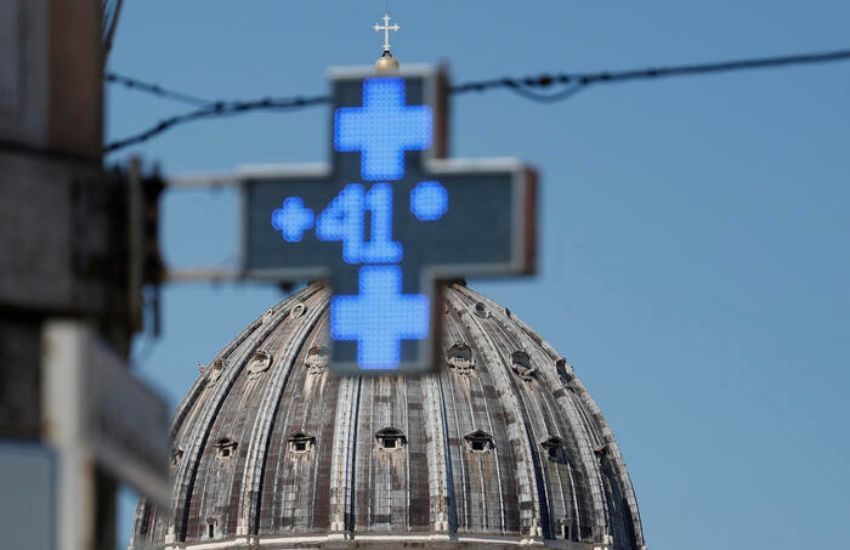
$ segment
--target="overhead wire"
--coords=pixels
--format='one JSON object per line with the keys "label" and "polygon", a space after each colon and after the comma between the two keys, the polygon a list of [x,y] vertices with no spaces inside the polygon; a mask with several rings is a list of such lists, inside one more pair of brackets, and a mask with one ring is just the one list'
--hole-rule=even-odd
{"label": "overhead wire", "polygon": [[113,72],[107,72],[105,75],[105,82],[112,84],[118,84],[128,89],[145,92],[162,98],[174,100],[197,106],[205,106],[213,103],[216,101],[189,94],[164,88],[158,84],[146,82],[135,78],[126,76]]}
{"label": "overhead wire", "polygon": [[[540,88],[544,89],[559,85],[588,86],[601,83],[615,83],[643,79],[655,79],[679,76],[774,68],[786,66],[825,63],[850,60],[850,50],[836,50],[836,51],[769,57],[677,66],[616,71],[604,71],[588,73],[549,73],[521,78],[505,78],[468,82],[455,86],[450,90],[454,93],[483,92],[499,88],[503,88],[516,92],[528,99],[546,102],[558,100],[558,94],[521,94],[530,90]],[[565,94],[564,100],[573,94]]]}
{"label": "overhead wire", "polygon": [[585,90],[590,84],[576,83],[553,93],[539,93],[534,90],[535,86],[530,86],[524,85],[520,86],[515,84],[510,85],[506,85],[506,88],[515,94],[525,99],[541,103],[553,103],[565,100],[571,97],[581,91]]}
{"label": "overhead wire", "polygon": [[[565,100],[593,85],[675,77],[837,62],[850,60],[850,49],[734,60],[728,61],[626,70],[582,73],[547,73],[524,77],[510,77],[466,82],[450,87],[450,93],[459,94],[505,89],[525,99],[541,103],[553,103]],[[144,142],[178,125],[201,119],[234,115],[259,110],[275,110],[288,111],[297,110],[330,102],[330,97],[326,95],[269,98],[247,101],[210,101],[131,78],[109,73],[106,80],[160,96],[190,102],[200,106],[196,110],[166,118],[146,130],[108,144],[104,149],[105,154]]]}
{"label": "overhead wire", "polygon": [[103,57],[106,61],[111,50],[115,33],[122,9],[123,5],[123,0],[102,0],[102,25],[103,47]]}
{"label": "overhead wire", "polygon": [[303,97],[299,96],[290,98],[266,98],[258,100],[246,101],[216,102],[189,112],[177,115],[161,120],[155,125],[140,133],[107,144],[104,148],[104,152],[109,153],[136,144],[144,142],[166,131],[175,126],[196,120],[229,116],[252,111],[262,110],[279,111],[294,110],[321,104],[328,103],[330,99],[328,96],[321,96]]}

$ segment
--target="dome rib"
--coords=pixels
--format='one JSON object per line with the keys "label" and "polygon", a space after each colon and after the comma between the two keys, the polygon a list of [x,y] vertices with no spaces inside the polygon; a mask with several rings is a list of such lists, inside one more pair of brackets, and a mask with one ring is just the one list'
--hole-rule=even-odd
{"label": "dome rib", "polygon": [[[493,455],[492,466],[496,487],[495,496],[487,491],[489,480],[483,470],[486,466],[486,459],[474,460],[463,460],[467,449],[462,445],[457,446],[461,474],[471,478],[473,474],[472,469],[478,467],[477,481],[481,488],[479,497],[472,490],[457,502],[463,504],[464,516],[463,528],[470,532],[496,527],[490,521],[493,514],[489,511],[491,507],[497,509],[498,527],[501,533],[523,532],[521,515],[522,501],[514,498],[505,498],[504,487],[514,487],[517,467],[513,458],[518,447],[511,444],[512,439],[509,434],[510,425],[515,427],[516,417],[507,416],[500,406],[494,407],[498,395],[504,393],[504,388],[500,393],[489,369],[481,369],[476,376],[446,376],[452,382],[453,398],[465,405],[469,414],[465,417],[456,414],[459,407],[454,407],[456,428],[455,438],[470,442],[467,435],[486,432],[491,438],[489,446]],[[488,356],[472,332],[474,327],[464,315],[468,310],[455,304],[450,312],[458,317],[452,323],[458,334],[458,338],[469,342],[474,354],[482,358],[483,364]],[[475,514],[479,505],[483,508],[483,514]],[[495,502],[488,502],[495,497]]]}
{"label": "dome rib", "polygon": [[[307,337],[319,321],[327,308],[327,301],[323,300],[321,304],[308,307],[305,320],[299,321],[293,336],[289,338],[280,357],[275,357],[275,365],[267,374],[269,378],[259,406],[259,413],[253,425],[246,461],[241,483],[242,489],[237,522],[236,535],[258,535],[261,486],[272,428],[286,381],[294,368],[296,359]],[[317,296],[327,297],[330,293],[324,288]]]}
{"label": "dome rib", "polygon": [[[507,409],[515,412],[506,412],[509,438],[514,450],[519,451],[520,457],[514,457],[515,472],[520,475],[518,496],[519,500],[521,533],[532,538],[540,537],[539,526],[541,505],[528,434],[523,432],[519,426],[519,420],[514,415],[524,416],[524,410],[520,405],[520,398],[516,395],[504,369],[494,368],[490,371],[497,385],[497,389],[507,401]],[[469,313],[468,308],[461,307],[464,303],[451,296],[450,301],[460,313],[461,318],[469,330],[475,347],[483,357],[485,364],[496,366],[502,363],[497,347],[483,328],[477,318]]]}
{"label": "dome rib", "polygon": [[[498,423],[494,416],[487,399],[477,399],[481,403],[477,412],[473,402],[473,395],[485,396],[489,391],[480,377],[472,377],[467,374],[461,377],[451,376],[446,377],[450,386],[452,399],[465,407],[469,414],[462,418],[458,413],[459,406],[452,406],[455,429],[455,440],[486,428],[488,433],[494,434],[502,430],[497,429]],[[500,490],[497,495],[499,529],[503,532],[509,532],[512,524],[516,523],[516,530],[519,530],[519,513],[518,506],[506,506],[510,501],[506,503]],[[451,334],[453,340],[473,340],[464,333],[469,330],[456,306],[447,311],[447,332]],[[456,505],[463,508],[463,522],[459,525],[465,530],[475,531],[474,512],[476,501],[471,498],[461,498],[456,501]],[[480,515],[481,527],[489,527],[490,512],[486,495],[486,481],[480,474],[478,480],[481,487],[480,503],[484,512]],[[505,478],[514,472],[502,472],[503,457],[496,448],[493,463],[496,487],[505,487]],[[470,465],[462,458],[463,448],[458,444],[457,451],[462,487],[467,487],[466,479],[471,479]],[[506,457],[510,456],[510,450],[507,446],[502,454]],[[494,395],[496,387],[490,386]]]}
{"label": "dome rib", "polygon": [[434,532],[447,534],[452,526],[456,525],[457,521],[450,512],[451,504],[454,500],[453,487],[450,475],[450,470],[447,466],[450,462],[450,451],[447,440],[446,411],[443,394],[439,386],[439,381],[436,377],[423,378],[425,426],[427,437],[427,445],[426,449],[428,462],[429,474],[430,513]]}
{"label": "dome rib", "polygon": [[[288,524],[293,528],[298,509],[327,510],[327,494],[317,488],[329,474],[315,466],[330,463],[333,433],[329,433],[325,426],[334,424],[327,419],[335,414],[335,409],[322,406],[320,396],[335,389],[337,380],[318,375],[324,372],[323,359],[318,359],[312,353],[325,338],[327,327],[327,317],[323,316],[312,330],[294,358],[288,380],[281,392],[272,423],[270,437],[260,486],[261,498],[257,516],[258,522],[255,533],[259,536],[275,529],[277,525]],[[300,433],[309,435],[310,444],[299,451],[293,441],[293,436]],[[309,528],[316,527],[315,514],[313,520],[303,527]],[[304,384],[289,383],[293,379]]]}
{"label": "dome rib", "polygon": [[331,503],[332,516],[330,530],[335,538],[342,538],[342,533],[354,530],[354,509],[353,496],[354,456],[356,445],[359,402],[362,379],[345,378],[340,382],[339,397],[337,402],[336,425],[331,472]]}

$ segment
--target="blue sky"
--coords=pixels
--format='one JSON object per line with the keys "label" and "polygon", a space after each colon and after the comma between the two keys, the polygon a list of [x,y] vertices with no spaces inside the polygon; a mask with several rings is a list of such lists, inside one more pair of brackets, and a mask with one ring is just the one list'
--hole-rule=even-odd
{"label": "blue sky", "polygon": [[[451,149],[454,157],[516,156],[537,166],[542,174],[539,274],[530,279],[469,282],[527,320],[573,364],[615,429],[635,483],[649,546],[654,550],[830,547],[849,538],[850,441],[846,424],[850,411],[850,63],[594,87],[556,106],[530,103],[504,91],[454,97]],[[388,9],[404,28],[393,38],[395,55],[403,62],[447,62],[455,82],[508,75],[643,67],[846,47],[850,4],[844,1],[587,2],[393,1]],[[286,2],[276,1],[127,1],[108,66],[115,71],[211,98],[250,98],[326,92],[328,66],[372,63],[383,39],[370,29],[385,11],[385,0]],[[328,157],[326,106],[288,114],[258,114],[194,123],[111,157],[115,162],[137,153],[169,174],[230,170],[244,164],[321,161]],[[164,293],[164,331],[138,368],[176,404],[205,363],[241,328],[283,296],[268,286],[193,284],[168,286]],[[222,265],[234,259],[236,222],[233,192],[170,192],[164,202],[164,251],[173,266]],[[111,86],[107,98],[107,139],[120,138],[186,107]],[[121,533],[126,541],[132,513],[124,496]]]}

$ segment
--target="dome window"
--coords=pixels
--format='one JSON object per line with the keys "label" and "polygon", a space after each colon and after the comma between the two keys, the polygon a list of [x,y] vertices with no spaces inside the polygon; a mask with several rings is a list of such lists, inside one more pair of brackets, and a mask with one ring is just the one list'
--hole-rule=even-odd
{"label": "dome window", "polygon": [[571,377],[567,369],[566,360],[563,358],[561,358],[556,361],[556,371],[559,376],[565,383],[569,383],[571,381]]}
{"label": "dome window", "polygon": [[253,379],[261,374],[270,368],[272,361],[272,355],[268,352],[264,350],[257,350],[250,361],[248,366],[249,378]]}
{"label": "dome window", "polygon": [[182,447],[178,447],[173,449],[171,455],[171,466],[178,466],[184,454],[184,450]]}
{"label": "dome window", "polygon": [[301,454],[308,453],[314,448],[316,438],[303,432],[299,431],[289,437],[288,441],[289,445],[289,453]]}
{"label": "dome window", "polygon": [[308,374],[314,375],[321,374],[325,369],[328,363],[329,352],[327,347],[323,346],[313,346],[308,352],[305,360],[305,364],[308,370]]}
{"label": "dome window", "polygon": [[237,446],[236,442],[228,438],[220,438],[216,443],[216,457],[219,459],[229,459],[235,454],[235,450]]}
{"label": "dome window", "polygon": [[474,369],[475,365],[472,359],[472,350],[467,344],[454,344],[448,351],[446,355],[446,359],[448,366],[460,374],[468,374],[470,370]]}
{"label": "dome window", "polygon": [[541,442],[541,446],[546,450],[548,458],[556,462],[566,463],[567,456],[566,455],[566,446],[564,440],[556,436],[550,436]]}
{"label": "dome window", "polygon": [[213,519],[207,519],[207,538],[211,539],[216,538],[217,534],[217,520]]}
{"label": "dome window", "polygon": [[604,460],[608,455],[610,449],[608,443],[603,443],[603,444],[593,449],[593,452],[596,454],[600,461]]}
{"label": "dome window", "polygon": [[532,380],[536,376],[537,368],[532,365],[529,354],[524,351],[517,351],[511,354],[511,367],[523,380],[528,381]]}
{"label": "dome window", "polygon": [[302,302],[298,302],[291,308],[290,313],[291,317],[296,318],[300,318],[305,314],[307,309],[306,305]]}
{"label": "dome window", "polygon": [[406,443],[406,437],[402,431],[396,428],[388,427],[377,432],[376,437],[379,448],[389,450],[401,449]]}
{"label": "dome window", "polygon": [[561,539],[566,540],[572,540],[572,518],[562,518],[559,523],[559,534]]}
{"label": "dome window", "polygon": [[464,440],[466,441],[468,449],[473,452],[480,453],[487,453],[495,447],[494,443],[493,436],[481,430],[477,430],[464,436]]}
{"label": "dome window", "polygon": [[220,358],[216,358],[211,366],[207,369],[208,375],[208,381],[211,385],[217,382],[223,372],[225,365],[224,361]]}

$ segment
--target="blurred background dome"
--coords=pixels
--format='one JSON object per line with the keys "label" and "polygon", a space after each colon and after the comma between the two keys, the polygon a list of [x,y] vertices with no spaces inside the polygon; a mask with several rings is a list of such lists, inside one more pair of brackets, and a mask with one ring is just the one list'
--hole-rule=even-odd
{"label": "blurred background dome", "polygon": [[509,310],[458,283],[445,288],[440,373],[417,378],[341,378],[329,374],[327,347],[329,290],[314,283],[277,305],[245,329],[206,366],[176,412],[173,427],[173,496],[170,510],[157,510],[143,500],[139,503],[131,548],[168,547],[182,548],[443,547],[487,548],[519,544],[581,549],[633,550],[645,548],[636,500],[621,453],[601,413],[568,363]]}

